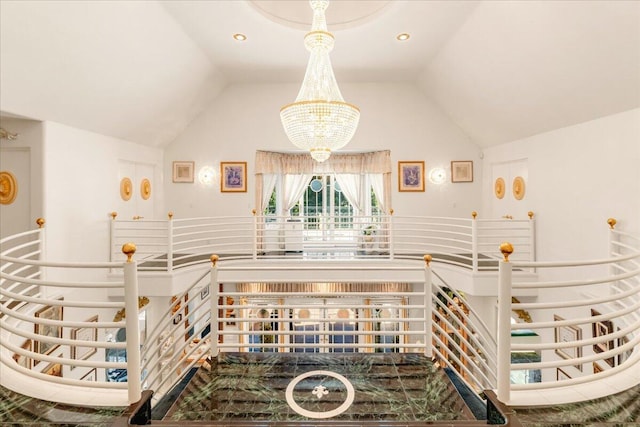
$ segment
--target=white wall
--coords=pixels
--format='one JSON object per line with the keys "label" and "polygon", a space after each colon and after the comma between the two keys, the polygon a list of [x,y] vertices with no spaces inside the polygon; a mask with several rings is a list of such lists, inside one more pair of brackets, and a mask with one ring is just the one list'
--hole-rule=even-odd
{"label": "white wall", "polygon": [[[607,257],[608,227],[606,220],[614,216],[618,221],[618,228],[638,235],[640,227],[640,108],[534,136],[485,150],[485,173],[483,178],[484,210],[502,212],[507,209],[521,213],[530,210],[534,211],[537,225],[537,259],[555,261],[598,259]],[[523,200],[517,201],[512,197],[511,182],[507,181],[506,197],[499,201],[493,194],[494,173],[505,165],[526,165],[526,170],[518,169],[518,173],[526,178],[526,193]],[[540,281],[590,279],[607,276],[607,268],[598,267],[571,269],[538,269]],[[586,290],[573,288],[555,289],[551,292],[540,292],[538,301],[572,301],[609,293],[609,286],[595,285]],[[560,314],[565,318],[590,318],[590,309],[579,307],[534,311],[530,313],[534,321],[553,321],[553,314]],[[571,365],[564,368],[573,378],[591,373],[591,364],[585,364],[582,372]],[[545,342],[553,342],[553,329],[538,330]],[[556,370],[546,369],[542,372],[544,381],[555,380]],[[559,359],[558,355],[551,350],[542,352],[543,361]],[[589,323],[580,326],[584,338],[591,337],[591,327]],[[584,346],[584,356],[592,354],[591,346]]]}
{"label": "white wall", "polygon": [[[593,259],[606,256],[607,229],[606,218],[615,217],[618,221],[618,228],[637,234],[640,230],[640,108],[534,136],[484,150],[485,173],[483,179],[483,211],[503,211],[499,204],[520,205],[524,212],[531,210],[535,212],[537,231],[537,252],[539,260]],[[493,180],[491,175],[492,165],[526,159],[527,171],[526,193],[524,199],[514,202],[511,193],[511,184],[507,181],[507,194],[503,200],[497,200],[493,193]]]}
{"label": "white wall", "polygon": [[[361,110],[360,124],[355,136],[343,151],[360,151],[390,149],[393,163],[392,202],[396,215],[443,215],[469,217],[471,211],[480,209],[482,165],[479,155],[480,150],[412,84],[341,84],[341,91],[346,101],[358,105]],[[166,204],[168,210],[173,210],[177,218],[220,215],[249,215],[254,206],[254,159],[256,150],[295,151],[285,134],[280,121],[279,112],[282,106],[295,100],[299,88],[299,84],[266,84],[262,85],[231,85],[165,150]],[[397,193],[397,164],[398,160],[425,160],[427,172],[436,167],[446,168],[449,182],[438,186],[427,181],[425,193]],[[219,161],[248,161],[248,193],[220,193]],[[171,163],[177,160],[195,160],[196,174],[204,166],[212,166],[218,175],[213,185],[207,186],[197,182],[189,184],[171,182]],[[474,160],[474,183],[449,183],[450,164],[451,160]]]}
{"label": "white wall", "polygon": [[28,230],[36,227],[35,220],[42,215],[43,198],[42,193],[42,151],[43,127],[41,122],[36,121],[1,117],[0,126],[12,133],[18,133],[18,137],[14,140],[0,139],[0,170],[11,172],[17,180],[18,192],[14,203],[6,205],[0,205],[0,236],[4,237]]}
{"label": "white wall", "polygon": [[[151,199],[157,212],[163,212],[162,179],[161,166],[163,157],[161,150],[93,133],[53,122],[45,122],[44,165],[44,196],[45,200],[44,215],[48,225],[47,238],[49,259],[71,261],[105,261],[109,259],[109,212],[116,211],[124,203],[120,196],[120,164],[125,161],[155,165],[155,176],[151,177],[152,187]],[[134,182],[134,197],[139,197],[139,183]]]}

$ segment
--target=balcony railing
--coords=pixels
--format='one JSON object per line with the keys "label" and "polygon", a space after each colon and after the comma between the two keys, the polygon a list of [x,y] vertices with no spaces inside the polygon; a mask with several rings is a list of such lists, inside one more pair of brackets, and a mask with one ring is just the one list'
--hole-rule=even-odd
{"label": "balcony railing", "polygon": [[151,271],[170,271],[206,262],[213,252],[224,259],[275,259],[316,258],[349,259],[359,258],[406,259],[422,260],[424,253],[432,254],[435,260],[478,272],[496,270],[499,257],[494,249],[507,239],[519,248],[513,260],[535,262],[535,221],[532,214],[526,219],[481,219],[474,216],[468,219],[438,217],[386,216],[334,218],[258,216],[175,219],[171,214],[167,220],[122,220],[115,217],[111,224],[111,261],[122,260],[120,249],[125,242],[132,241],[138,246],[137,256],[142,268]]}
{"label": "balcony railing", "polygon": [[[285,286],[280,282],[222,289],[217,276],[227,268],[226,260],[235,258],[264,259],[288,254],[267,255],[267,235],[257,230],[270,224],[259,218],[217,218],[159,221],[113,221],[112,244],[124,243],[126,234],[142,242],[132,260],[120,255],[105,263],[53,263],[42,259],[45,233],[42,228],[0,240],[0,362],[3,366],[2,385],[15,387],[23,378],[57,384],[75,390],[46,398],[90,404],[126,404],[139,398],[141,388],[153,389],[160,397],[190,369],[223,351],[323,351],[396,352],[421,351],[460,373],[474,389],[496,388],[502,402],[517,402],[519,391],[544,391],[546,399],[553,398],[551,391],[615,376],[637,381],[640,351],[640,239],[610,228],[610,258],[583,262],[533,262],[533,219],[486,221],[475,219],[390,217],[375,224],[381,229],[377,258],[420,260],[414,266],[424,270],[425,282],[387,288],[360,287],[352,282],[315,284],[308,283]],[[139,341],[138,307],[136,259],[149,270],[165,256],[159,272],[214,261],[168,305],[149,302],[154,314],[154,327]],[[456,267],[483,271],[483,257],[500,267],[497,330],[483,321],[482,310],[440,278],[436,256]],[[514,269],[563,270],[553,275],[564,279],[522,283],[511,274]],[[542,371],[542,383],[511,386],[508,373],[521,369]],[[520,302],[512,300],[511,293],[528,287],[542,289],[560,297]],[[537,332],[541,342],[530,344],[512,344],[512,332],[524,328]],[[511,364],[511,353],[523,351],[538,352],[542,362]],[[363,227],[361,222],[357,238],[335,249],[358,257]],[[502,246],[505,259],[493,254],[488,245],[508,238],[520,243]],[[107,382],[107,370],[126,370],[127,383]],[[309,268],[321,283],[324,266],[301,262],[297,269]],[[107,331],[126,331],[126,343],[107,341]],[[532,322],[511,324],[512,312],[527,312]],[[108,289],[123,288],[124,302],[109,301]],[[126,351],[126,361],[105,361],[107,352]],[[95,391],[112,391],[119,396],[95,403]],[[273,269],[273,262],[257,263],[250,268]],[[335,253],[328,245],[315,255]],[[345,262],[341,269],[366,268]],[[209,250],[218,249],[222,254],[211,257]],[[304,236],[302,257],[313,245],[304,246]],[[285,227],[286,221],[275,221],[277,227]],[[516,256],[521,245],[526,255]],[[592,387],[608,393],[611,388]],[[91,393],[76,393],[91,388]]]}

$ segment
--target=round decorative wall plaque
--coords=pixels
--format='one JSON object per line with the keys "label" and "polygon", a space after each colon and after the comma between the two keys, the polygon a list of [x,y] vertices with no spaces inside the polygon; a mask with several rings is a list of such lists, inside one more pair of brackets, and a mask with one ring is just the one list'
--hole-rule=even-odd
{"label": "round decorative wall plaque", "polygon": [[140,193],[141,191],[141,196],[144,200],[148,200],[150,198],[151,192],[151,184],[149,179],[145,178],[141,181]]}
{"label": "round decorative wall plaque", "polygon": [[524,198],[525,192],[525,184],[524,180],[521,176],[517,176],[513,181],[513,194],[516,200],[521,200]]}
{"label": "round decorative wall plaque", "polygon": [[505,183],[504,178],[500,177],[495,180],[494,189],[495,196],[499,199],[503,198],[505,194]]}
{"label": "round decorative wall plaque", "polygon": [[0,204],[9,204],[13,203],[17,196],[18,187],[16,178],[11,172],[5,171],[0,171]]}
{"label": "round decorative wall plaque", "polygon": [[126,177],[121,180],[120,185],[120,192],[121,198],[125,201],[127,201],[131,199],[132,193],[132,188],[133,190],[131,178]]}

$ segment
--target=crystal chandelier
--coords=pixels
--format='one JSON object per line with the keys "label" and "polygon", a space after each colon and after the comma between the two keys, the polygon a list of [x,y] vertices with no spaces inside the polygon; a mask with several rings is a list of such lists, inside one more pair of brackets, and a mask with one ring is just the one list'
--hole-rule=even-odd
{"label": "crystal chandelier", "polygon": [[345,146],[352,138],[358,125],[360,113],[358,107],[345,102],[338,87],[331,65],[329,53],[334,48],[334,36],[328,31],[324,12],[328,6],[329,0],[311,0],[310,4],[313,11],[313,22],[311,31],[305,35],[304,42],[310,56],[303,82],[295,102],[282,107],[280,113],[282,123],[289,139],[297,147],[310,152],[312,158],[319,162],[327,160],[332,152]]}

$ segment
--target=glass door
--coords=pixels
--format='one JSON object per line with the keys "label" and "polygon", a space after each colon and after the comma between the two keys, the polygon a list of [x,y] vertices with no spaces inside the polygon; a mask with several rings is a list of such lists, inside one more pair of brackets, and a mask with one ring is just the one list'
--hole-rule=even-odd
{"label": "glass door", "polygon": [[[358,325],[357,321],[359,309],[336,308],[337,301],[330,299],[317,299],[317,307],[309,307],[309,301],[291,300],[286,303],[293,305],[304,302],[305,308],[295,309],[290,309],[290,330],[297,333],[290,334],[290,341],[293,352],[309,352],[313,353],[324,352],[340,353],[358,351],[352,346],[358,343]],[[339,305],[351,304],[355,305],[362,304],[362,301],[345,301],[341,299]],[[346,346],[327,347],[317,346],[313,344],[326,344],[339,345],[343,344]],[[305,344],[310,346],[299,346],[295,344]]]}

